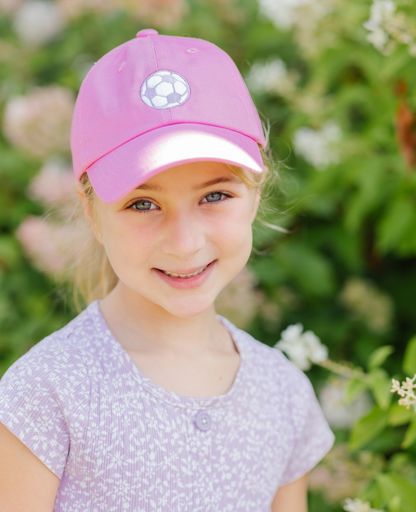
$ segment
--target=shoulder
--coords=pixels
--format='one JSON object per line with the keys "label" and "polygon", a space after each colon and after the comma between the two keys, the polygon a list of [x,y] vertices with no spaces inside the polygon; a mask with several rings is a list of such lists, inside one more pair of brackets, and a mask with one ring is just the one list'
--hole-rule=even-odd
{"label": "shoulder", "polygon": [[88,377],[85,362],[84,352],[85,352],[89,335],[88,331],[92,328],[90,314],[87,308],[64,327],[40,341],[10,366],[3,376],[0,382],[1,396],[12,390],[18,391],[24,386],[27,392],[32,391],[41,387],[57,393],[67,392],[71,389],[75,394],[79,387],[85,386],[85,381]]}
{"label": "shoulder", "polygon": [[90,313],[87,309],[66,325],[66,326],[40,341],[12,365],[8,369],[0,381],[0,421],[36,455],[48,468],[61,478],[67,460],[70,444],[82,438],[88,425],[90,408],[91,384],[86,365],[84,361],[89,339],[88,331],[91,327]]}
{"label": "shoulder", "polygon": [[311,396],[314,392],[310,381],[303,371],[298,368],[279,350],[262,343],[246,332],[238,328],[225,318],[221,317],[220,318],[229,330],[237,345],[240,346],[247,360],[251,373],[256,374],[257,378],[275,392],[278,387],[279,392],[285,392],[286,396],[294,397],[297,403],[301,404]]}

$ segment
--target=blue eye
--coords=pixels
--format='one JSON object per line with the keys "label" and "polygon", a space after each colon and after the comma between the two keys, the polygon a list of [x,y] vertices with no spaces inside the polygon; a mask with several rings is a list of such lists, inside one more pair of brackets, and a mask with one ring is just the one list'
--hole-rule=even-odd
{"label": "blue eye", "polygon": [[208,203],[209,202],[213,202],[220,201],[224,195],[225,194],[223,194],[219,192],[213,192],[215,193],[211,193],[206,196],[205,197]]}
{"label": "blue eye", "polygon": [[[145,200],[141,200],[137,201],[130,206],[130,208],[135,209],[139,211],[146,211],[158,208],[152,202]],[[153,205],[153,209],[152,207]]]}

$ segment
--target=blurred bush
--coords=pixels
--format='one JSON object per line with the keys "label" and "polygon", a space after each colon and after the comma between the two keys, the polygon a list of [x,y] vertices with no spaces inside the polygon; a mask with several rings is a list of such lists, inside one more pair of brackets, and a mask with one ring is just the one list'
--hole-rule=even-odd
{"label": "blurred bush", "polygon": [[[262,117],[271,121],[270,135],[280,177],[269,188],[261,215],[264,222],[289,229],[288,235],[255,223],[255,248],[248,268],[218,298],[219,311],[272,347],[286,326],[300,322],[327,344],[331,357],[367,369],[370,355],[380,346],[393,345],[396,350],[383,361],[388,375],[400,375],[407,340],[415,334],[416,244],[416,86],[416,5],[406,0],[108,0],[0,0],[0,108],[2,132],[0,138],[0,373],[43,337],[67,323],[75,315],[62,274],[62,251],[70,233],[59,212],[68,208],[73,200],[69,130],[74,101],[83,78],[96,60],[143,29],[152,27],[167,35],[186,35],[210,40],[230,54],[240,69]],[[375,439],[357,445],[339,469],[333,469],[333,459],[325,462],[310,499],[311,512],[339,510],[343,487],[332,485],[338,474],[348,473],[346,489],[360,490],[359,480],[371,481],[369,467],[377,460],[377,469],[414,466],[416,453],[412,442],[399,465],[403,432],[393,429]],[[315,366],[308,373],[321,397],[335,396],[327,369]],[[346,443],[350,426],[341,422],[334,426],[339,442]],[[399,511],[393,499],[389,509]],[[343,444],[338,456],[344,458]]]}

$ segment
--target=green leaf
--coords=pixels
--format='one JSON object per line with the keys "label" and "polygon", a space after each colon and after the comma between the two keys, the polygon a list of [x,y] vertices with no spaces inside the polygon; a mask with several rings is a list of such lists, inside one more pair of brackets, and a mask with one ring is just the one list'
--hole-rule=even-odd
{"label": "green leaf", "polygon": [[399,495],[395,495],[388,503],[388,511],[391,512],[402,512],[401,502],[401,498]]}
{"label": "green leaf", "polygon": [[377,245],[379,250],[386,252],[395,247],[406,233],[409,226],[412,222],[414,214],[414,206],[412,200],[404,196],[399,196],[388,209],[384,217],[379,224],[379,228]]}
{"label": "green leaf", "polygon": [[368,367],[370,370],[378,367],[382,365],[388,357],[388,356],[392,354],[395,348],[391,345],[387,345],[381,347],[377,349],[371,354],[369,358]]}
{"label": "green leaf", "polygon": [[415,373],[416,375],[416,335],[411,338],[406,347],[405,353],[403,361],[403,370],[406,375],[412,378]]}
{"label": "green leaf", "polygon": [[395,454],[390,458],[388,462],[387,471],[392,473],[399,474],[403,474],[403,470],[411,464],[412,464],[412,457],[408,453],[400,452]]}
{"label": "green leaf", "polygon": [[414,417],[411,423],[406,431],[404,439],[401,445],[402,448],[405,449],[409,448],[416,440],[416,417],[415,413],[413,409],[411,409]]}
{"label": "green leaf", "polygon": [[415,413],[412,408],[408,410],[405,406],[400,405],[396,402],[397,403],[393,403],[389,411],[388,422],[389,426],[398,426],[406,424],[410,422],[415,417]]}
{"label": "green leaf", "polygon": [[[376,478],[380,491],[386,503],[395,503],[395,506],[400,499],[400,512],[416,512],[416,487],[411,482],[400,476],[393,474],[378,474]],[[400,497],[396,498],[396,496]]]}
{"label": "green leaf", "polygon": [[349,402],[353,401],[353,400],[367,389],[368,389],[368,384],[358,379],[353,379],[348,382],[348,383],[346,387],[346,401]]}
{"label": "green leaf", "polygon": [[373,439],[383,431],[387,424],[388,420],[388,413],[380,408],[378,405],[375,405],[371,411],[365,416],[360,419],[352,428],[349,441],[349,449],[353,451],[357,450]]}
{"label": "green leaf", "polygon": [[312,247],[311,244],[291,240],[290,242],[286,241],[278,246],[276,252],[276,260],[278,264],[297,284],[306,295],[325,297],[329,296],[334,293],[335,285],[334,273],[331,260],[323,254]]}
{"label": "green leaf", "polygon": [[380,492],[377,482],[373,479],[363,488],[358,492],[357,497],[363,501],[368,501],[372,504],[373,508],[380,509],[384,506],[384,500]]}
{"label": "green leaf", "polygon": [[374,397],[377,403],[381,409],[385,410],[389,408],[391,401],[392,397],[392,393],[390,392],[391,386],[391,380],[389,376],[385,370],[380,368],[376,368],[370,372],[370,387],[372,391]]}
{"label": "green leaf", "polygon": [[11,267],[16,263],[20,262],[20,251],[19,246],[16,239],[11,236],[0,236],[0,266],[5,265]]}

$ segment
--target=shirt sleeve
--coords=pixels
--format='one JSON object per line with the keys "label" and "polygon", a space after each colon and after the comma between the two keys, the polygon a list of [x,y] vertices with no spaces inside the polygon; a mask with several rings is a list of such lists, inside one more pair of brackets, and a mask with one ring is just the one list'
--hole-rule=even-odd
{"label": "shirt sleeve", "polygon": [[45,350],[45,339],[15,362],[5,373],[0,382],[0,421],[21,441],[55,474],[61,479],[70,449],[70,434],[65,406],[66,392],[71,386],[71,376],[67,374],[71,365],[63,349],[59,354],[59,347],[49,350]]}
{"label": "shirt sleeve", "polygon": [[295,443],[288,460],[280,485],[285,485],[296,480],[310,471],[324,456],[331,449],[335,438],[324,416],[312,386],[306,375],[293,365],[289,363],[292,367],[291,376],[288,380],[291,388],[291,398],[292,420],[295,437]]}

